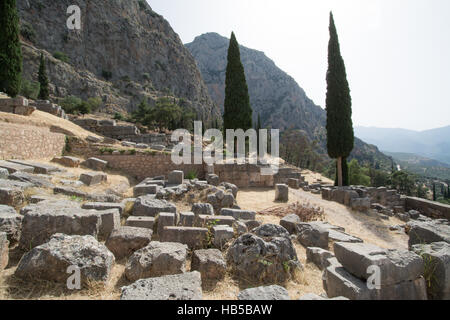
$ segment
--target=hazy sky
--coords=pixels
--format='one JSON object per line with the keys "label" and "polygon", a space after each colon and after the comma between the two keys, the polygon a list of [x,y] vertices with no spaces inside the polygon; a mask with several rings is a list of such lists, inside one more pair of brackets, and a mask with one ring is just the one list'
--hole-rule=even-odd
{"label": "hazy sky", "polygon": [[353,103],[353,125],[402,128],[422,130],[450,125],[450,0],[444,0],[151,0],[147,0],[152,8],[167,19],[184,43],[191,42],[196,36],[208,32],[216,32],[227,37],[234,31],[240,44],[262,51],[282,69],[294,78],[315,103],[324,107],[325,103],[329,11],[333,10],[343,55],[346,65]]}

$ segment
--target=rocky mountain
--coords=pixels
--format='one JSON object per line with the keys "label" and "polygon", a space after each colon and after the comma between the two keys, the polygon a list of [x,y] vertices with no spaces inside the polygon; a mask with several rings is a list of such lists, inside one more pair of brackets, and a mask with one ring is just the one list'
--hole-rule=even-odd
{"label": "rocky mountain", "polygon": [[359,127],[355,128],[355,133],[366,141],[376,145],[382,150],[389,152],[404,153],[410,153],[437,160],[450,165],[450,126],[446,127],[423,131],[418,131],[402,129],[381,128],[367,127]]}
{"label": "rocky mountain", "polygon": [[[262,52],[240,46],[241,57],[245,70],[253,112],[255,122],[259,113],[264,126],[270,125],[281,130],[293,128],[300,128],[304,130],[313,138],[323,135],[323,130],[318,130],[326,120],[324,110],[307,97],[303,89],[296,83],[294,79],[280,69]],[[223,37],[216,33],[207,33],[196,38],[193,42],[186,45],[197,61],[199,68],[208,87],[211,97],[223,110],[225,86],[225,80],[229,39]]]}
{"label": "rocky mountain", "polygon": [[[188,105],[195,107],[206,121],[221,115],[219,110],[210,98],[194,59],[166,20],[152,10],[145,0],[59,0],[24,0],[17,2],[21,21],[21,31],[24,44],[24,74],[27,79],[37,80],[38,57],[42,51],[49,59],[48,66],[52,92],[56,97],[74,95],[85,99],[91,97],[101,97],[107,110],[134,110],[145,96],[152,104],[159,96],[167,95],[182,99]],[[68,30],[66,22],[70,15],[66,13],[69,5],[77,4],[81,10],[81,30]]]}
{"label": "rocky mountain", "polygon": [[[305,134],[314,146],[315,151],[328,159],[326,149],[326,111],[311,100],[293,78],[276,66],[274,62],[262,52],[240,46],[241,56],[246,75],[251,103],[254,113],[254,121],[256,121],[257,115],[261,115],[263,126],[277,128],[283,131],[294,129],[297,134]],[[209,33],[196,37],[193,42],[186,45],[196,60],[212,98],[223,110],[225,86],[225,80],[229,40],[216,33]],[[358,159],[362,163],[373,165],[377,164],[382,167],[390,168],[391,160],[375,147],[355,138],[355,148],[351,156]]]}

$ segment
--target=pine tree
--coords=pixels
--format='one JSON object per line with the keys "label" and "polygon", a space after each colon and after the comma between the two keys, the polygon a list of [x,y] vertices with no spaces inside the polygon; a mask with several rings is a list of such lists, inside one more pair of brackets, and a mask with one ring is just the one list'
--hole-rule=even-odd
{"label": "pine tree", "polygon": [[350,154],[354,146],[354,134],[352,120],[351,99],[349,85],[347,79],[345,65],[340,52],[340,47],[337,33],[332,13],[330,13],[330,38],[328,50],[327,93],[326,100],[327,122],[327,146],[329,157],[337,159],[337,167],[338,185],[341,187],[346,179],[348,182],[348,177],[344,178],[343,166],[342,163]]}
{"label": "pine tree", "polygon": [[0,3],[0,91],[2,91],[13,97],[17,96],[20,90],[21,86],[22,60],[21,46],[19,36],[19,19],[16,6],[16,0],[2,0]]}
{"label": "pine tree", "polygon": [[39,70],[38,75],[38,80],[40,84],[40,89],[38,98],[41,100],[48,100],[49,98],[49,86],[48,88],[49,83],[47,75],[46,70],[45,62],[43,54],[41,54]]}
{"label": "pine tree", "polygon": [[239,45],[233,32],[231,36],[228,52],[228,62],[226,72],[225,90],[224,113],[223,117],[224,121],[224,130],[229,129],[242,129],[245,131],[252,128],[252,109],[250,105],[250,101],[248,91],[248,86],[246,81],[244,69],[240,57]]}

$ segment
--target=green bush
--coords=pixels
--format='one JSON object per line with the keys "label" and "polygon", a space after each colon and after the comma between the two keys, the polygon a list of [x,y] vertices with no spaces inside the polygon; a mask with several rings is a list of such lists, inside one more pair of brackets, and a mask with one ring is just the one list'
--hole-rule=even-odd
{"label": "green bush", "polygon": [[103,70],[102,71],[102,77],[107,80],[110,80],[112,77],[112,73],[111,71]]}
{"label": "green bush", "polygon": [[97,111],[101,105],[102,103],[102,102],[101,98],[97,97],[91,97],[85,102],[89,111],[88,113]]}
{"label": "green bush", "polygon": [[23,37],[31,42],[34,42],[36,37],[36,35],[35,31],[31,25],[27,23],[24,22],[20,27],[20,32],[22,36]]}
{"label": "green bush", "polygon": [[197,178],[198,176],[197,172],[192,170],[191,172],[190,170],[186,176],[187,181],[188,180],[192,180]]}
{"label": "green bush", "polygon": [[54,52],[53,57],[61,61],[68,63],[70,60],[68,56],[64,53],[59,51],[55,51],[57,52]]}
{"label": "green bush", "polygon": [[147,81],[151,79],[150,74],[148,73],[144,73],[142,76],[144,80],[148,80]]}
{"label": "green bush", "polygon": [[26,79],[22,78],[20,94],[28,99],[36,100],[38,97],[39,92],[40,88],[40,84],[38,82],[30,81]]}
{"label": "green bush", "polygon": [[66,113],[71,114],[88,114],[97,110],[101,106],[102,102],[101,98],[96,97],[92,97],[85,101],[75,96],[66,96],[60,103]]}

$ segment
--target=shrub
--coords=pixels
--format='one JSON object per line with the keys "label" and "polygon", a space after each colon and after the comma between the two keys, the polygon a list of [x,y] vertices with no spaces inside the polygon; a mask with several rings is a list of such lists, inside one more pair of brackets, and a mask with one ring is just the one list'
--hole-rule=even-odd
{"label": "shrub", "polygon": [[38,82],[30,81],[26,79],[22,78],[20,94],[26,98],[36,100],[38,96],[40,88],[40,84]]}
{"label": "shrub", "polygon": [[151,79],[150,76],[150,74],[148,73],[144,73],[142,76],[144,80],[148,80],[147,81]]}
{"label": "shrub", "polygon": [[90,114],[90,112],[94,112],[98,110],[102,103],[102,102],[101,98],[97,97],[91,97],[86,101],[87,109],[88,109]]}
{"label": "shrub", "polygon": [[187,181],[188,180],[192,180],[197,178],[198,175],[197,172],[192,170],[191,172],[190,170],[186,176]]}
{"label": "shrub", "polygon": [[59,51],[55,51],[57,52],[54,52],[53,57],[61,61],[68,63],[70,60],[68,56],[64,53]]}
{"label": "shrub", "polygon": [[114,115],[113,119],[116,120],[120,121],[124,121],[125,119],[125,117],[120,113],[116,112]]}
{"label": "shrub", "polygon": [[30,41],[30,42],[34,42],[36,37],[36,35],[35,31],[31,25],[27,23],[23,23],[20,28],[20,32],[23,38],[24,38]]}
{"label": "shrub", "polygon": [[102,71],[102,77],[107,80],[110,80],[112,77],[112,73],[111,71],[103,70]]}

